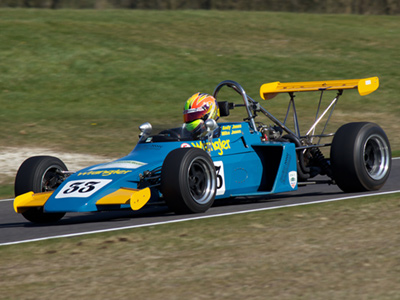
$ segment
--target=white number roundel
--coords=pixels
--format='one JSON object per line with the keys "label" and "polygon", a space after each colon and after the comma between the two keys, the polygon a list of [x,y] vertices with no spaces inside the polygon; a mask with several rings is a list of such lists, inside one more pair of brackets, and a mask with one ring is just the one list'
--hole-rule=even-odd
{"label": "white number roundel", "polygon": [[91,180],[81,180],[69,181],[58,193],[55,198],[68,198],[70,197],[85,198],[90,196],[111,182],[113,180],[107,179],[95,179]]}

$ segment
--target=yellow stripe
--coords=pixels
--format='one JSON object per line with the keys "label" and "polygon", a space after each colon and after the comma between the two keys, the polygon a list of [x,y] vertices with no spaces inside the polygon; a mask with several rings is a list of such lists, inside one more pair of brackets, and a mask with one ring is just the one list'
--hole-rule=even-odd
{"label": "yellow stripe", "polygon": [[103,205],[124,204],[129,204],[129,201],[131,197],[135,192],[139,191],[138,189],[122,188],[121,188],[116,191],[102,198],[96,202],[96,205]]}
{"label": "yellow stripe", "polygon": [[124,188],[120,188],[120,189],[102,198],[96,202],[96,205],[115,205],[130,204],[132,210],[138,210],[144,206],[149,200],[151,196],[151,192],[149,188],[141,189],[143,190],[136,189]]}

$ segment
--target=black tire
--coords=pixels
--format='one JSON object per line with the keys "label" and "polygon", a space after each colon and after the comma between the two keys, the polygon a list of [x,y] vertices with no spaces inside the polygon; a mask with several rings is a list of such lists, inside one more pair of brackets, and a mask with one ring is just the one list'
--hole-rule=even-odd
{"label": "black tire", "polygon": [[376,190],[380,189],[386,181],[389,175],[391,168],[391,151],[388,139],[384,131],[377,124],[366,122],[355,122],[346,124],[340,127],[333,138],[330,155],[333,178],[339,187],[345,192],[356,192]]}
{"label": "black tire", "polygon": [[[16,176],[14,190],[16,196],[32,191],[35,193],[50,191],[55,190],[61,183],[63,179],[59,171],[67,171],[67,168],[61,160],[55,157],[47,156],[36,156],[27,159],[23,162],[18,171]],[[43,207],[31,207],[21,214],[28,220],[34,223],[44,223],[55,222],[61,219],[66,213],[46,213],[43,211]]]}
{"label": "black tire", "polygon": [[204,150],[196,148],[180,148],[170,152],[165,159],[162,167],[161,182],[161,192],[169,208],[176,213],[180,214],[187,213],[199,213],[207,211],[212,205],[215,198],[217,185],[215,167],[209,155]]}

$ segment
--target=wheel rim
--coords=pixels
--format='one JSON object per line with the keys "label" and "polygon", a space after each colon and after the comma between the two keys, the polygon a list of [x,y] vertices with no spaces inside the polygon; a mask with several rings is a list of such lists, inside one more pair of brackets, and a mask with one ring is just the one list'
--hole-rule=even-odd
{"label": "wheel rim", "polygon": [[189,177],[189,181],[188,181],[190,193],[193,200],[199,204],[205,204],[209,202],[212,198],[215,188],[215,182],[212,175],[213,170],[210,169],[206,161],[202,158],[197,158],[193,160],[189,167],[188,173]]}
{"label": "wheel rim", "polygon": [[41,182],[41,191],[44,192],[49,191],[53,191],[60,185],[62,181],[60,177],[61,170],[59,166],[53,165],[46,169],[46,170],[43,174]]}
{"label": "wheel rim", "polygon": [[375,180],[379,180],[383,178],[386,174],[389,168],[390,158],[389,148],[385,140],[381,136],[377,135],[371,135],[366,141],[363,148],[364,165],[367,172],[369,176]]}

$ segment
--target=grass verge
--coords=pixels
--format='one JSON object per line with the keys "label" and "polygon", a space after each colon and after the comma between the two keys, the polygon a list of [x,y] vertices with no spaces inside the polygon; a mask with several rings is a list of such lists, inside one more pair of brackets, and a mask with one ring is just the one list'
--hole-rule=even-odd
{"label": "grass verge", "polygon": [[10,198],[14,197],[14,185],[15,184],[12,183],[8,184],[0,185],[0,199]]}
{"label": "grass verge", "polygon": [[[398,17],[385,16],[328,15],[261,12],[217,11],[63,10],[0,9],[0,104],[2,108],[0,114],[0,143],[9,146],[43,146],[70,151],[116,156],[123,156],[132,149],[137,139],[137,125],[148,120],[156,126],[168,126],[182,122],[181,112],[185,100],[196,91],[212,93],[215,86],[222,80],[230,79],[241,83],[251,97],[257,99],[260,86],[266,82],[342,79],[380,76],[381,85],[377,92],[361,98],[355,91],[345,92],[333,119],[332,130],[346,122],[363,120],[377,122],[388,132],[394,151],[400,148],[400,129],[397,121],[400,114],[398,96],[400,92],[398,65],[400,47]],[[304,95],[297,97],[300,121],[309,124],[314,118],[318,95]],[[263,103],[277,117],[283,118],[287,103],[285,96]],[[235,93],[221,93],[223,100],[239,99]],[[243,118],[244,112],[240,112],[239,119]]]}
{"label": "grass verge", "polygon": [[[39,146],[63,151],[100,154],[119,158],[132,150],[137,140],[139,124],[148,120],[156,127],[169,127],[182,122],[181,115],[184,100],[197,91],[212,93],[215,86],[222,80],[230,79],[239,82],[254,99],[258,99],[258,89],[265,82],[342,79],[379,76],[381,84],[379,90],[362,98],[354,91],[346,91],[338,105],[328,132],[333,132],[342,124],[353,121],[369,121],[379,123],[388,134],[394,153],[399,156],[400,140],[400,105],[398,99],[400,93],[398,65],[400,44],[398,16],[374,16],[299,14],[263,12],[213,11],[68,10],[0,9],[0,129],[0,141],[2,145],[27,148]],[[296,97],[302,133],[313,121],[318,99],[318,94],[300,94]],[[268,110],[283,120],[288,98],[281,95],[263,104]],[[222,100],[240,100],[236,93],[224,89],[220,94]],[[245,111],[235,111],[231,119],[242,120]],[[9,186],[0,189],[1,195],[8,195]],[[331,93],[323,100],[327,103],[335,94]],[[9,178],[3,183],[10,186],[13,180]]]}
{"label": "grass verge", "polygon": [[108,299],[112,298],[167,299],[393,299],[400,298],[400,241],[398,236],[399,204],[399,194],[296,207],[209,219],[116,232],[0,247],[0,266],[2,277],[0,284],[0,294],[3,299],[53,298],[56,294],[60,299],[83,298]]}

